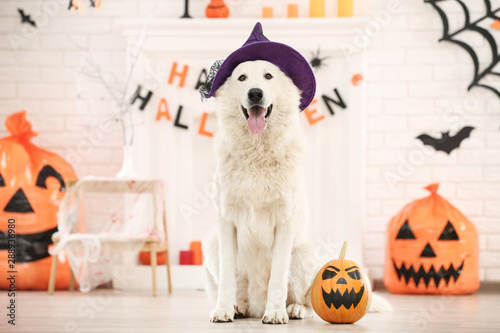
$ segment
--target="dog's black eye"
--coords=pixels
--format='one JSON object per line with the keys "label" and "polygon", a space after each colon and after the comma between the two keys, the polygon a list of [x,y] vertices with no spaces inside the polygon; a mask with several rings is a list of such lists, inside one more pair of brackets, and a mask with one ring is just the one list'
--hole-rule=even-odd
{"label": "dog's black eye", "polygon": [[238,81],[245,81],[247,79],[246,75],[240,75],[238,79]]}
{"label": "dog's black eye", "polygon": [[272,79],[273,77],[270,73],[266,73],[268,74],[265,74],[265,78],[268,80]]}

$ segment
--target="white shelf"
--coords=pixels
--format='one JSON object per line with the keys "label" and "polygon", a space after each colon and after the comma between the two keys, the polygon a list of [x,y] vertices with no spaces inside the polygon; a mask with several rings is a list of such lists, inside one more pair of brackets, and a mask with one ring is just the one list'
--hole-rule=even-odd
{"label": "white shelf", "polygon": [[[324,49],[338,49],[338,43],[343,42],[353,43],[355,34],[367,24],[369,18],[363,17],[356,17],[352,18],[293,18],[251,19],[247,18],[235,19],[150,19],[148,27],[147,39],[143,50],[195,51],[217,51],[230,49],[241,46],[257,21],[262,23],[266,37],[295,47],[300,46],[306,49],[317,46],[318,40],[323,41]],[[115,21],[117,25],[123,28],[123,33],[131,42],[141,34],[145,21],[136,19],[123,19]],[[332,41],[331,46],[324,41]]]}
{"label": "white shelf", "polygon": [[[173,290],[205,290],[205,276],[204,267],[200,265],[171,265],[171,272]],[[151,266],[145,265],[134,265],[126,267],[127,276],[124,279],[121,275],[121,280],[114,280],[113,282],[114,288],[125,290],[152,290],[152,271]],[[167,283],[166,266],[162,265],[157,267],[157,282],[158,290],[163,291],[167,290]]]}

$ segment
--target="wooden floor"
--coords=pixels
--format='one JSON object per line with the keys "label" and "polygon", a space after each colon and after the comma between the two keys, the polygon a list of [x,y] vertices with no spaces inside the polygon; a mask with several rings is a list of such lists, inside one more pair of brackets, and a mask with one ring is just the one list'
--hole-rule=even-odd
{"label": "wooden floor", "polygon": [[5,305],[7,301],[6,293],[1,297],[0,312],[0,332],[81,332],[187,332],[235,332],[248,333],[261,330],[276,332],[304,332],[323,331],[348,332],[460,332],[500,332],[500,287],[482,289],[472,296],[400,296],[381,292],[394,307],[394,313],[369,313],[356,324],[348,325],[331,325],[316,317],[304,320],[291,320],[289,324],[276,326],[264,325],[257,319],[239,319],[232,323],[217,324],[209,323],[208,318],[210,306],[205,293],[193,291],[176,291],[169,297],[164,290],[157,298],[152,297],[150,291],[125,291],[95,290],[86,295],[79,292],[56,291],[55,296],[48,296],[46,292],[21,292],[17,294],[16,324],[15,328],[7,324]]}

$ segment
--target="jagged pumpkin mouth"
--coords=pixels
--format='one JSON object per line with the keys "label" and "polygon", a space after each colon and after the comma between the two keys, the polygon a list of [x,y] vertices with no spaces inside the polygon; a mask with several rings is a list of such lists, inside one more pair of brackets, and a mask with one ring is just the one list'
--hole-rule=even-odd
{"label": "jagged pumpkin mouth", "polygon": [[447,269],[443,264],[438,270],[432,265],[427,272],[421,264],[417,270],[410,264],[406,265],[403,261],[399,267],[398,266],[393,258],[393,264],[396,272],[400,281],[404,278],[405,283],[408,284],[412,278],[417,288],[421,280],[422,280],[426,287],[429,287],[430,281],[433,280],[436,287],[438,287],[442,279],[447,286],[453,277],[454,282],[456,283],[462,272],[465,260],[462,261],[460,265],[456,269],[451,262]]}
{"label": "jagged pumpkin mouth", "polygon": [[322,293],[324,302],[330,309],[332,305],[336,308],[334,309],[339,309],[343,305],[348,310],[352,305],[354,309],[358,305],[362,298],[364,293],[365,288],[364,283],[358,292],[356,292],[353,287],[351,290],[345,289],[343,295],[339,289],[335,290],[331,290],[328,294],[322,287]]}

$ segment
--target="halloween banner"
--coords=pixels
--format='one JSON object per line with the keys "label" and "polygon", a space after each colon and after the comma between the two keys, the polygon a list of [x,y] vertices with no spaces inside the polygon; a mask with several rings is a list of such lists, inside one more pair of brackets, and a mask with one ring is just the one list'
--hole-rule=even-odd
{"label": "halloween banner", "polygon": [[[199,90],[208,80],[208,73],[211,63],[204,61],[190,61],[173,59],[169,61],[146,62],[142,79],[133,92],[130,102],[137,110],[146,112],[148,118],[153,118],[156,123],[163,125],[170,125],[178,129],[193,131],[200,135],[212,138],[217,126],[208,126],[208,123],[216,122],[215,105],[213,101],[202,101]],[[316,97],[302,113],[305,123],[311,126],[326,121],[340,112],[349,112],[351,94],[363,85],[363,73],[350,70],[344,66],[338,66],[339,61],[343,61],[343,57],[323,54],[319,48],[305,55],[314,71],[318,86]]]}

